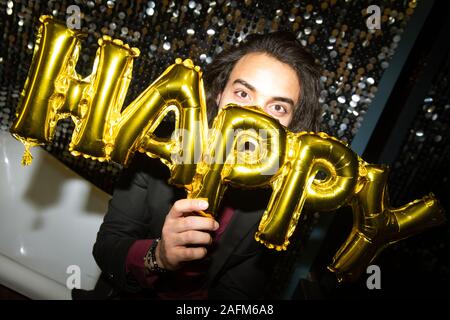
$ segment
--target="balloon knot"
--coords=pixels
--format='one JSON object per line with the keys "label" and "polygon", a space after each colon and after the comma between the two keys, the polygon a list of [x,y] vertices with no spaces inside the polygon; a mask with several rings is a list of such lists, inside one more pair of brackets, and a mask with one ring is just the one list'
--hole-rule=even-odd
{"label": "balloon knot", "polygon": [[33,159],[32,155],[30,151],[30,147],[32,147],[28,144],[25,144],[25,149],[22,157],[22,161],[21,162],[22,166],[27,166],[31,164]]}

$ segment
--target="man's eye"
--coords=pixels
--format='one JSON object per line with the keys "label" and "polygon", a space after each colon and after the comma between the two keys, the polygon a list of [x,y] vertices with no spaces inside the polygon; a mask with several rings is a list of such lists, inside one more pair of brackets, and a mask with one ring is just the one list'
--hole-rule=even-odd
{"label": "man's eye", "polygon": [[274,105],[272,106],[272,110],[273,110],[278,113],[287,113],[287,112],[286,108],[281,105]]}
{"label": "man's eye", "polygon": [[247,92],[239,90],[239,91],[234,92],[241,98],[247,98],[248,96]]}

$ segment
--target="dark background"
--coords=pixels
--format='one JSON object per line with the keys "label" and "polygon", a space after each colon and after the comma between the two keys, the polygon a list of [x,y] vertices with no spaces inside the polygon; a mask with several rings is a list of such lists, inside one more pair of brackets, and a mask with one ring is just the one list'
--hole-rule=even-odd
{"label": "dark background", "polygon": [[[389,184],[391,204],[396,207],[433,192],[445,209],[448,217],[450,206],[449,162],[450,164],[450,112],[449,83],[450,69],[449,12],[444,1],[437,1],[433,5],[408,56],[400,75],[394,86],[364,153],[363,158],[370,163],[387,163],[391,165]],[[297,290],[298,298],[319,297],[330,297],[339,299],[352,298],[446,298],[450,282],[450,249],[449,242],[450,230],[448,223],[397,243],[386,249],[373,263],[381,267],[382,279],[382,290],[369,291],[366,286],[366,277],[362,276],[357,283],[337,286],[323,266],[328,263],[350,230],[352,222],[350,209],[341,209],[334,220],[314,263],[313,272],[318,272],[314,280],[320,283],[319,287],[307,281]]]}
{"label": "dark background", "polygon": [[[87,34],[77,67],[78,73],[87,76],[91,71],[98,38],[104,33],[141,49],[141,56],[135,60],[132,80],[125,105],[129,103],[178,57],[193,59],[196,64],[206,68],[216,54],[225,48],[241,41],[250,33],[285,29],[294,32],[303,45],[312,52],[323,69],[321,100],[323,108],[323,127],[325,131],[348,143],[364,141],[354,148],[368,162],[389,164],[392,168],[389,185],[392,206],[399,206],[433,192],[449,213],[449,139],[450,135],[449,66],[449,14],[445,1],[234,1],[227,0],[201,1],[0,1],[0,130],[7,130],[14,119],[14,112],[30,66],[39,16],[45,13],[65,21],[67,6],[77,4],[82,12],[82,28]],[[400,242],[387,249],[374,261],[382,269],[382,290],[371,291],[366,288],[364,276],[355,284],[336,285],[333,276],[325,269],[351,229],[351,214],[347,208],[338,212],[324,225],[322,215],[313,215],[302,224],[300,246],[279,270],[280,274],[290,275],[299,266],[307,270],[306,276],[292,280],[287,276],[280,280],[278,290],[286,290],[286,281],[296,288],[292,296],[297,299],[331,298],[426,297],[444,297],[450,279],[449,242],[450,229],[447,224]],[[122,167],[113,163],[103,163],[71,156],[67,150],[74,124],[63,120],[59,125],[53,142],[44,147],[66,165],[107,192],[111,193]],[[381,8],[381,29],[370,31],[365,24],[366,8],[374,3]],[[309,235],[318,228],[324,231],[321,239],[314,244]],[[379,116],[372,116],[378,107]]]}

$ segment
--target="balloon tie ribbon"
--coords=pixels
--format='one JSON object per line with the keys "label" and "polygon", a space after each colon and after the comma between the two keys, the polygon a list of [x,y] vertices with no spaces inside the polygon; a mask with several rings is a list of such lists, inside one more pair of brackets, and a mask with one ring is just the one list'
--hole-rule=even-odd
{"label": "balloon tie ribbon", "polygon": [[27,143],[24,143],[25,149],[22,157],[22,161],[21,162],[22,166],[27,166],[31,164],[33,159],[31,152],[30,153],[31,144]]}

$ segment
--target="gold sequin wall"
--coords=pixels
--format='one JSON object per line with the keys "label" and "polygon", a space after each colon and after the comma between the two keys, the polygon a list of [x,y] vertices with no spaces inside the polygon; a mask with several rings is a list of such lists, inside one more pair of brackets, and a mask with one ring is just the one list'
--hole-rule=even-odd
{"label": "gold sequin wall", "polygon": [[[244,40],[248,34],[282,30],[289,30],[295,33],[300,42],[313,53],[324,70],[321,79],[323,87],[320,98],[323,109],[323,122],[324,130],[342,140],[350,142],[357,133],[377,92],[377,87],[384,71],[388,68],[407,24],[416,6],[416,1],[379,1],[375,4],[380,8],[380,29],[369,29],[366,22],[368,17],[367,8],[374,1],[258,1],[252,0],[238,1],[232,0],[202,1],[192,0],[170,1],[22,1],[0,0],[0,30],[2,37],[0,57],[0,130],[7,130],[13,121],[14,113],[31,61],[38,19],[41,14],[50,14],[63,21],[68,18],[67,9],[70,5],[78,6],[81,13],[81,27],[87,34],[77,68],[78,72],[85,75],[91,72],[98,39],[102,34],[106,34],[139,48],[142,54],[136,61],[127,101],[131,101],[177,57],[189,57],[205,69],[213,60],[214,56],[225,48]],[[109,193],[121,168],[113,163],[106,164],[71,156],[67,148],[73,127],[70,122],[65,121],[59,125],[54,142],[45,148],[70,167]]]}

